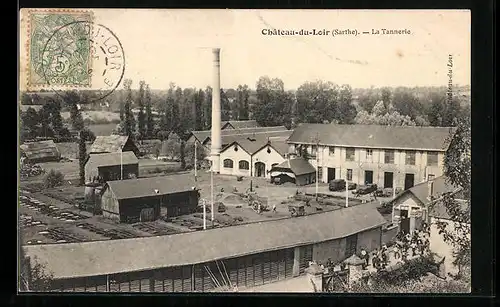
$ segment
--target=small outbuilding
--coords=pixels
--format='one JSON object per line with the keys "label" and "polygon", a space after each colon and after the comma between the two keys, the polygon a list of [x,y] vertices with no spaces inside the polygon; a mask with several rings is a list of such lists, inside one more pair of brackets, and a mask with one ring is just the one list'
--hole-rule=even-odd
{"label": "small outbuilding", "polygon": [[103,213],[103,216],[123,222],[153,221],[160,217],[160,213],[167,217],[177,216],[194,212],[198,204],[199,193],[195,185],[194,177],[190,174],[178,174],[174,175],[115,181],[108,181],[103,188],[100,207]]}
{"label": "small outbuilding", "polygon": [[53,140],[45,140],[47,141],[27,142],[21,145],[20,146],[21,156],[24,157],[26,162],[33,163],[45,162],[58,161],[61,159],[61,155],[56,145]]}
{"label": "small outbuilding", "polygon": [[134,141],[130,137],[126,136],[114,135],[108,136],[97,136],[92,145],[90,149],[90,154],[104,153],[125,152],[129,151],[133,152],[136,156],[140,156],[140,152]]}
{"label": "small outbuilding", "polygon": [[298,185],[305,185],[310,184],[315,182],[316,170],[308,161],[302,158],[291,158],[271,168],[271,180],[274,181],[279,179],[280,183],[287,182],[292,182]]}
{"label": "small outbuilding", "polygon": [[104,182],[108,181],[137,178],[139,174],[139,163],[138,159],[133,152],[129,151],[121,153],[113,153],[91,154],[87,160],[85,167],[85,179],[88,181],[93,181],[97,177]]}

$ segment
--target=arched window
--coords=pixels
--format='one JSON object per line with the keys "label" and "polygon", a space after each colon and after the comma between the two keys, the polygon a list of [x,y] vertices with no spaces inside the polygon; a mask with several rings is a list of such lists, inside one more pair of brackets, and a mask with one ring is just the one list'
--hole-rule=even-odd
{"label": "arched window", "polygon": [[223,162],[224,169],[225,168],[233,168],[233,161],[230,159],[225,159]]}
{"label": "arched window", "polygon": [[241,160],[240,162],[239,160],[239,169],[242,170],[249,170],[249,162],[245,160]]}

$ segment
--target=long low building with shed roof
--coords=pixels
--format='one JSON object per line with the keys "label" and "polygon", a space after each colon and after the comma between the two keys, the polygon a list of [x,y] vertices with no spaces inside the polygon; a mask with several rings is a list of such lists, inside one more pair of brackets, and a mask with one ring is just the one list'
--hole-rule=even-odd
{"label": "long low building with shed roof", "polygon": [[359,205],[351,207],[294,218],[289,218],[164,236],[78,243],[25,246],[25,252],[29,259],[42,265],[54,278],[53,291],[142,292],[205,292],[222,290],[216,281],[222,282],[221,274],[239,288],[251,287],[297,276],[303,274],[310,261],[325,263],[330,257],[332,262],[339,263],[363,248],[368,251],[377,249],[381,246],[382,227],[386,222],[377,210],[368,205]]}
{"label": "long low building with shed roof", "polygon": [[449,144],[449,139],[456,129],[449,127],[393,126],[373,125],[310,124],[309,124],[300,124],[293,132],[288,140],[290,154],[300,155],[306,152],[310,163],[318,169],[320,181],[329,182],[334,179],[342,179],[359,184],[376,184],[380,187],[408,189],[417,183],[425,181],[429,177],[437,177],[443,175],[443,158]]}
{"label": "long low building with shed roof", "polygon": [[132,151],[136,156],[140,156],[140,152],[138,148],[134,142],[131,138],[127,136],[115,135],[108,136],[97,136],[91,146],[89,154],[112,153],[117,152],[121,152]]}
{"label": "long low building with shed roof", "polygon": [[105,217],[123,222],[153,221],[159,218],[160,214],[167,217],[171,217],[191,213],[195,210],[198,204],[199,193],[197,189],[193,176],[189,174],[175,174],[171,175],[144,178],[112,181],[108,181],[103,188],[100,199],[100,207]]}
{"label": "long low building with shed roof", "polygon": [[85,178],[87,182],[94,182],[98,178],[99,180],[104,182],[114,180],[119,180],[135,178],[139,177],[139,163],[138,159],[132,151],[128,151],[121,153],[106,153],[89,155],[85,165]]}
{"label": "long low building with shed roof", "polygon": [[306,159],[300,158],[290,158],[277,165],[273,166],[270,173],[272,179],[274,182],[277,178],[280,183],[288,182],[292,182],[298,185],[305,185],[310,184],[315,182],[316,176],[316,170]]}
{"label": "long low building with shed roof", "polygon": [[56,145],[53,140],[45,140],[47,141],[26,142],[20,146],[20,151],[21,155],[27,162],[34,163],[54,161],[58,161],[61,159],[61,155]]}

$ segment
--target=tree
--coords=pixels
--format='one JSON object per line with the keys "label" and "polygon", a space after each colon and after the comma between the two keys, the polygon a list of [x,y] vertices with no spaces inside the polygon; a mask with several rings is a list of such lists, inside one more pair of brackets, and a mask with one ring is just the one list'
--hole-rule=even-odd
{"label": "tree", "polygon": [[50,103],[47,105],[49,106],[50,120],[51,127],[55,134],[61,137],[65,137],[69,136],[69,132],[67,128],[64,127],[63,120],[61,114],[61,104],[59,100],[53,99],[52,99]]}
{"label": "tree", "polygon": [[65,96],[64,94],[64,99],[69,108],[70,112],[70,119],[73,130],[78,131],[82,130],[84,127],[84,123],[82,115],[80,111],[80,103],[81,103],[79,94],[75,91],[74,90],[72,91],[66,91]]}
{"label": "tree", "polygon": [[329,122],[340,115],[336,113],[338,105],[339,91],[338,86],[330,82],[317,81],[315,82],[306,82],[299,87],[296,93],[296,98],[297,100],[296,105],[297,109],[296,118],[298,122],[313,123],[322,123],[327,121]]}
{"label": "tree", "polygon": [[78,139],[79,145],[79,173],[80,185],[84,185],[85,183],[85,165],[87,157],[86,146],[86,139],[84,133],[81,131],[79,135],[79,141]]}
{"label": "tree", "polygon": [[256,104],[253,109],[254,113],[253,116],[258,123],[262,126],[273,126],[284,125],[289,128],[291,125],[291,118],[293,102],[293,96],[289,93],[285,92],[283,81],[277,78],[271,79],[266,76],[264,77],[260,77],[257,83],[257,99]]}
{"label": "tree", "polygon": [[246,84],[244,85],[239,85],[237,89],[236,107],[237,109],[237,119],[240,120],[248,120],[249,118],[249,90],[247,85]]}
{"label": "tree", "polygon": [[371,111],[378,100],[378,98],[373,88],[371,88],[359,96],[359,105],[364,111],[371,112]]}
{"label": "tree", "polygon": [[133,137],[135,132],[135,119],[132,112],[131,108],[132,102],[133,104],[132,97],[132,92],[131,88],[132,82],[130,79],[126,79],[125,81],[124,79],[124,86],[126,93],[126,100],[124,106],[124,118],[123,122],[124,134],[130,137]]}
{"label": "tree", "polygon": [[146,138],[147,134],[146,128],[146,116],[144,112],[145,88],[145,81],[140,81],[139,85],[138,104],[139,108],[138,119],[138,126],[139,138],[142,139]]}
{"label": "tree", "polygon": [[52,188],[63,185],[64,181],[64,176],[60,171],[56,171],[52,169],[51,169],[44,178],[43,184],[45,189],[46,188]]}
{"label": "tree", "polygon": [[25,92],[21,94],[21,104],[24,105],[31,105],[32,103],[32,98]]}
{"label": "tree", "polygon": [[53,279],[53,275],[47,272],[44,266],[39,263],[36,258],[31,259],[25,255],[23,247],[19,245],[19,291],[32,291],[37,292],[50,291],[52,288]]}
{"label": "tree", "polygon": [[152,112],[151,103],[151,92],[149,86],[150,85],[146,85],[145,95],[146,113],[146,134],[147,138],[149,138],[153,137],[154,125],[154,120]]}
{"label": "tree", "polygon": [[212,111],[212,88],[208,86],[205,90],[205,97],[202,110],[203,116],[203,122],[204,126],[203,130],[208,129],[211,127],[211,123],[212,117],[211,115]]}
{"label": "tree", "polygon": [[[185,145],[185,156],[186,162],[189,166],[194,165],[194,161],[195,147],[194,143],[190,143]],[[206,152],[203,147],[202,147],[198,145],[196,151],[197,160],[198,162],[204,160],[206,156]]]}
{"label": "tree", "polygon": [[386,87],[381,89],[381,101],[382,101],[385,108],[387,109],[389,105],[390,103],[391,105],[391,98],[392,94],[390,89]]}
{"label": "tree", "polygon": [[353,124],[357,113],[355,107],[352,103],[352,88],[348,85],[343,85],[340,90],[339,104],[338,105],[336,114],[334,117],[339,123],[344,124]]}
{"label": "tree", "polygon": [[172,158],[175,158],[180,156],[180,143],[178,139],[172,135],[166,142],[165,147],[166,155]]}
{"label": "tree", "polygon": [[460,103],[457,97],[447,97],[447,100],[444,107],[442,121],[442,125],[446,127],[450,127],[455,125],[455,121],[460,117],[461,113],[461,108]]}
{"label": "tree", "polygon": [[200,89],[195,93],[194,98],[194,113],[195,117],[194,122],[194,130],[203,130],[204,126],[203,113],[203,105],[205,96],[204,91]]}
{"label": "tree", "polygon": [[453,223],[454,228],[450,228],[444,223],[437,223],[438,228],[443,237],[444,241],[450,244],[454,248],[455,264],[458,268],[458,276],[464,274],[464,269],[470,269],[470,259],[471,247],[470,236],[471,182],[471,127],[470,118],[465,117],[456,122],[457,126],[456,131],[452,131],[448,139],[449,145],[444,158],[444,173],[449,183],[461,189],[459,198],[456,194],[446,194],[441,201],[445,208]]}
{"label": "tree", "polygon": [[221,120],[223,121],[227,121],[231,120],[231,104],[229,99],[222,88],[220,89],[221,115]]}
{"label": "tree", "polygon": [[39,125],[40,123],[40,129],[38,135],[45,137],[51,137],[55,134],[54,133],[50,125],[51,115],[50,104],[44,104],[38,113]]}
{"label": "tree", "polygon": [[23,128],[26,130],[26,134],[27,138],[32,138],[36,136],[37,134],[37,126],[39,121],[38,114],[35,109],[34,109],[30,107],[27,111],[22,114],[22,120]]}
{"label": "tree", "polygon": [[442,119],[444,108],[444,96],[439,94],[435,92],[434,92],[430,94],[430,107],[428,108],[427,117],[431,126],[443,126],[443,117]]}

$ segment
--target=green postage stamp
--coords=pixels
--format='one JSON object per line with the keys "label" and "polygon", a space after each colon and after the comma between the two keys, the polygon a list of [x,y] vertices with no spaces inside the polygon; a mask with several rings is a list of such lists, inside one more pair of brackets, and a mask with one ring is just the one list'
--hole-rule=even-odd
{"label": "green postage stamp", "polygon": [[91,39],[93,15],[91,11],[54,9],[56,10],[29,10],[27,16],[28,25],[27,60],[27,85],[31,88],[48,89],[66,87],[90,87],[92,72]]}

